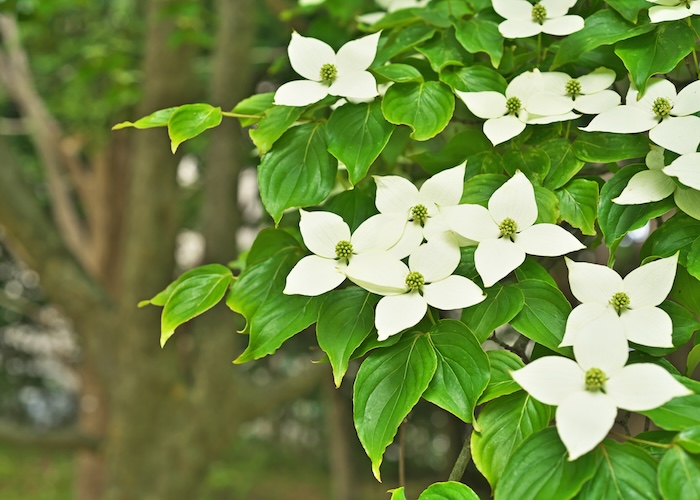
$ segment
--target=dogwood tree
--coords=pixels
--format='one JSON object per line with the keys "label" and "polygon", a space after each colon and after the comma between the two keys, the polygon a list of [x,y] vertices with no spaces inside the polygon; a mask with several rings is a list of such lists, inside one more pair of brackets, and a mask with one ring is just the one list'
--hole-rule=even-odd
{"label": "dogwood tree", "polygon": [[[163,307],[161,341],[166,342],[178,326],[222,301],[247,319],[248,346],[233,362],[246,363],[275,353],[291,336],[314,330],[337,385],[354,382],[354,424],[378,481],[385,450],[421,397],[464,421],[467,440],[448,480],[429,487],[418,498],[479,498],[461,478],[470,458],[490,484],[497,499],[693,498],[700,488],[700,384],[692,378],[700,361],[697,331],[700,327],[700,144],[697,40],[700,30],[696,1],[619,1],[433,0],[384,6],[387,14],[356,17],[354,38],[338,49],[304,34],[290,33],[289,62],[305,80],[282,84],[276,92],[254,95],[225,111],[202,103],[161,110],[126,126],[167,128],[174,147],[231,117],[247,127],[260,157],[257,185],[272,225],[259,234],[240,270],[214,264],[190,270],[147,303]],[[644,228],[649,232],[632,270],[615,271],[617,252],[630,232]],[[392,499],[406,499],[404,487],[390,479]],[[516,330],[524,341],[505,343],[501,331]],[[346,374],[350,360],[360,365],[354,380]]]}

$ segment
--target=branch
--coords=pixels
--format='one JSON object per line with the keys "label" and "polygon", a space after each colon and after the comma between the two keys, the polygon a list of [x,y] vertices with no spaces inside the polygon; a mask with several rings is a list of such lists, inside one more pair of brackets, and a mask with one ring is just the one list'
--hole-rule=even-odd
{"label": "branch", "polygon": [[62,430],[42,431],[11,423],[0,421],[0,442],[23,446],[55,450],[71,450],[80,449],[97,450],[101,444],[101,439],[95,436],[84,434],[72,429],[68,430]]}
{"label": "branch", "polygon": [[[10,97],[18,105],[29,128],[34,145],[45,167],[52,203],[54,217],[68,247],[83,265],[92,271],[96,268],[90,257],[90,239],[89,234],[77,211],[72,199],[72,187],[85,191],[87,179],[85,169],[74,154],[68,154],[63,145],[63,133],[36,90],[24,49],[21,44],[18,27],[15,19],[6,15],[0,15],[0,36],[3,41],[4,51],[0,51],[0,81],[5,86]],[[65,172],[67,168],[73,178],[74,186],[66,179]]]}

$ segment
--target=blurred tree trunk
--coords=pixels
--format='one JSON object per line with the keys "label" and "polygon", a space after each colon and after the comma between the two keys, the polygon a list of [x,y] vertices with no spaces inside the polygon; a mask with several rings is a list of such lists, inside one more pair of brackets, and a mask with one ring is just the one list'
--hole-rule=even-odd
{"label": "blurred tree trunk", "polygon": [[[33,128],[35,149],[42,151],[52,198],[53,220],[41,210],[6,148],[0,142],[0,219],[14,253],[39,273],[49,299],[61,307],[71,319],[81,342],[83,386],[80,422],[83,433],[101,438],[101,447],[80,452],[75,496],[80,500],[173,499],[195,499],[210,464],[231,441],[241,424],[315,387],[319,368],[280,383],[262,401],[235,378],[231,361],[240,350],[235,317],[222,305],[187,326],[162,350],[158,346],[159,308],[136,309],[136,302],[159,291],[173,279],[175,239],[181,223],[179,196],[175,173],[178,159],[171,155],[167,136],[163,129],[115,133],[109,147],[85,164],[64,148],[59,125],[54,123],[34,90],[12,20],[0,17],[4,50],[0,50],[0,80]],[[211,133],[204,184],[201,229],[206,241],[206,260],[225,263],[235,257],[235,233],[240,224],[237,207],[237,181],[245,149],[241,128],[230,119]],[[171,44],[176,21],[166,13],[182,0],[150,0],[146,3],[147,27],[145,32],[144,97],[137,115],[195,100],[199,93],[192,78],[195,47]],[[250,92],[252,70],[248,56],[254,40],[253,0],[216,0],[215,5],[218,24],[208,101],[229,108]],[[74,196],[80,201],[85,216],[70,203]]]}

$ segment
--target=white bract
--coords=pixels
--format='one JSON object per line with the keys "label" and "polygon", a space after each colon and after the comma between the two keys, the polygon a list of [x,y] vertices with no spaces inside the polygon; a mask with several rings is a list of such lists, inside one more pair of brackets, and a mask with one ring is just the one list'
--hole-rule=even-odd
{"label": "white bract", "polygon": [[506,38],[527,38],[542,33],[561,36],[567,35],[580,30],[584,27],[584,20],[578,15],[567,15],[568,10],[575,4],[577,0],[543,0],[533,5],[525,0],[493,0],[492,4],[495,11],[507,20],[499,24],[499,31]]}
{"label": "white bract", "polygon": [[545,223],[535,224],[538,213],[533,186],[523,173],[517,172],[513,177],[496,190],[489,200],[488,209],[481,206],[468,204],[445,208],[441,210],[450,228],[459,235],[479,243],[474,255],[476,268],[486,288],[491,286],[521,265],[527,254],[542,256],[558,256],[585,248],[572,234],[557,225]]}
{"label": "white bract", "polygon": [[301,259],[289,273],[283,293],[316,296],[334,289],[344,281],[347,263],[370,253],[385,250],[394,244],[401,234],[391,220],[379,215],[371,217],[361,224],[352,235],[348,226],[339,215],[328,212],[308,212],[300,209],[301,218],[299,226],[305,245],[314,254]]}
{"label": "white bract", "polygon": [[591,323],[595,323],[599,329],[611,335],[620,331],[629,341],[643,345],[657,347],[673,347],[672,338],[673,325],[669,314],[657,307],[664,300],[672,288],[675,277],[678,258],[677,254],[670,257],[657,260],[646,264],[630,272],[624,279],[615,271],[605,266],[566,259],[568,269],[571,292],[581,302],[570,314],[567,321],[565,334],[560,346],[574,345]]}
{"label": "white bract", "polygon": [[521,369],[511,372],[512,378],[536,399],[546,404],[556,406],[556,429],[568,452],[570,462],[590,451],[603,440],[614,425],[618,408],[630,411],[644,411],[659,407],[674,398],[688,395],[693,393],[673,378],[663,367],[649,363],[641,363],[624,366],[628,358],[628,344],[619,330],[610,332],[593,327],[577,340],[573,347],[576,361],[564,357],[548,356],[537,359]]}
{"label": "white bract", "polygon": [[429,305],[442,310],[451,310],[465,308],[483,301],[485,296],[480,288],[468,278],[452,274],[459,264],[460,258],[459,248],[453,235],[445,232],[414,250],[409,257],[408,266],[395,257],[388,253],[367,254],[366,258],[351,262],[347,270],[347,275],[352,281],[370,291],[384,296],[377,305],[375,315],[375,323],[380,341],[415,325],[423,318]]}
{"label": "white bract", "polygon": [[649,16],[652,23],[657,23],[667,21],[679,20],[690,16],[700,14],[700,0],[646,0],[658,5],[649,8]]}
{"label": "white bract", "polygon": [[419,190],[408,180],[399,176],[374,176],[377,188],[375,204],[380,213],[392,219],[402,232],[401,239],[389,251],[397,257],[405,258],[425,240],[429,240],[435,235],[450,230],[444,222],[438,208],[459,205],[463,190],[465,171],[465,163],[434,175],[425,181]]}
{"label": "white bract", "polygon": [[337,54],[325,42],[309,37],[303,37],[294,31],[288,49],[289,58],[293,69],[306,79],[289,82],[282,85],[275,94],[274,103],[278,105],[297,106],[305,106],[319,101],[328,95],[338,96],[355,99],[370,99],[378,95],[376,80],[370,72],[366,71],[374,59],[376,54],[380,33],[375,33],[347,43],[340,48]]}
{"label": "white bract", "polygon": [[[615,82],[616,74],[610,69],[601,67],[588,74],[577,78],[571,78],[568,74],[560,72],[548,72],[542,73],[542,78],[545,83],[545,89],[549,92],[566,97],[570,102],[571,108],[586,114],[597,114],[612,108],[620,104],[621,98],[616,92],[608,89]],[[535,101],[529,104],[529,109],[534,113],[542,114],[538,107],[540,103]]]}
{"label": "white bract", "polygon": [[587,127],[581,129],[585,131],[597,131],[621,133],[635,133],[649,131],[650,139],[664,148],[682,155],[695,152],[700,142],[700,118],[693,115],[700,110],[700,81],[693,82],[677,93],[674,84],[664,79],[652,79],[647,86],[646,91],[641,99],[636,88],[632,84],[627,94],[625,105],[617,106],[596,116]]}
{"label": "white bract", "polygon": [[370,25],[375,23],[382,19],[387,13],[391,13],[399,10],[411,8],[421,8],[427,5],[430,0],[375,0],[378,5],[387,12],[373,12],[356,17],[357,21]]}
{"label": "white bract", "polygon": [[[527,124],[544,124],[574,119],[580,116],[571,112],[570,100],[565,96],[543,91],[544,82],[540,71],[536,71],[522,73],[512,80],[506,88],[505,95],[494,91],[469,92],[455,91],[473,114],[480,118],[486,119],[483,128],[484,133],[494,146],[504,142],[520,134],[525,128]],[[529,109],[533,105],[539,110],[537,114]]]}
{"label": "white bract", "polygon": [[[652,145],[651,150],[646,157],[646,164],[649,169],[639,172],[632,177],[620,195],[612,200],[615,204],[628,205],[651,203],[662,200],[673,194],[676,205],[683,211],[696,219],[700,220],[700,153],[693,153],[681,156],[672,162],[669,166],[665,166],[664,161],[663,148]],[[680,186],[670,176],[677,177],[680,183],[690,187]]]}

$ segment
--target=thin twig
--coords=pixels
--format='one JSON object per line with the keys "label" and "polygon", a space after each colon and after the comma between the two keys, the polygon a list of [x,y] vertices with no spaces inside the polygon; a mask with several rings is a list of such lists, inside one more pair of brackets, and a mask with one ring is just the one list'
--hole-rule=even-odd
{"label": "thin twig", "polygon": [[450,474],[448,480],[451,481],[460,481],[471,459],[470,441],[472,429],[471,424],[467,424],[467,435],[463,444],[462,448]]}

